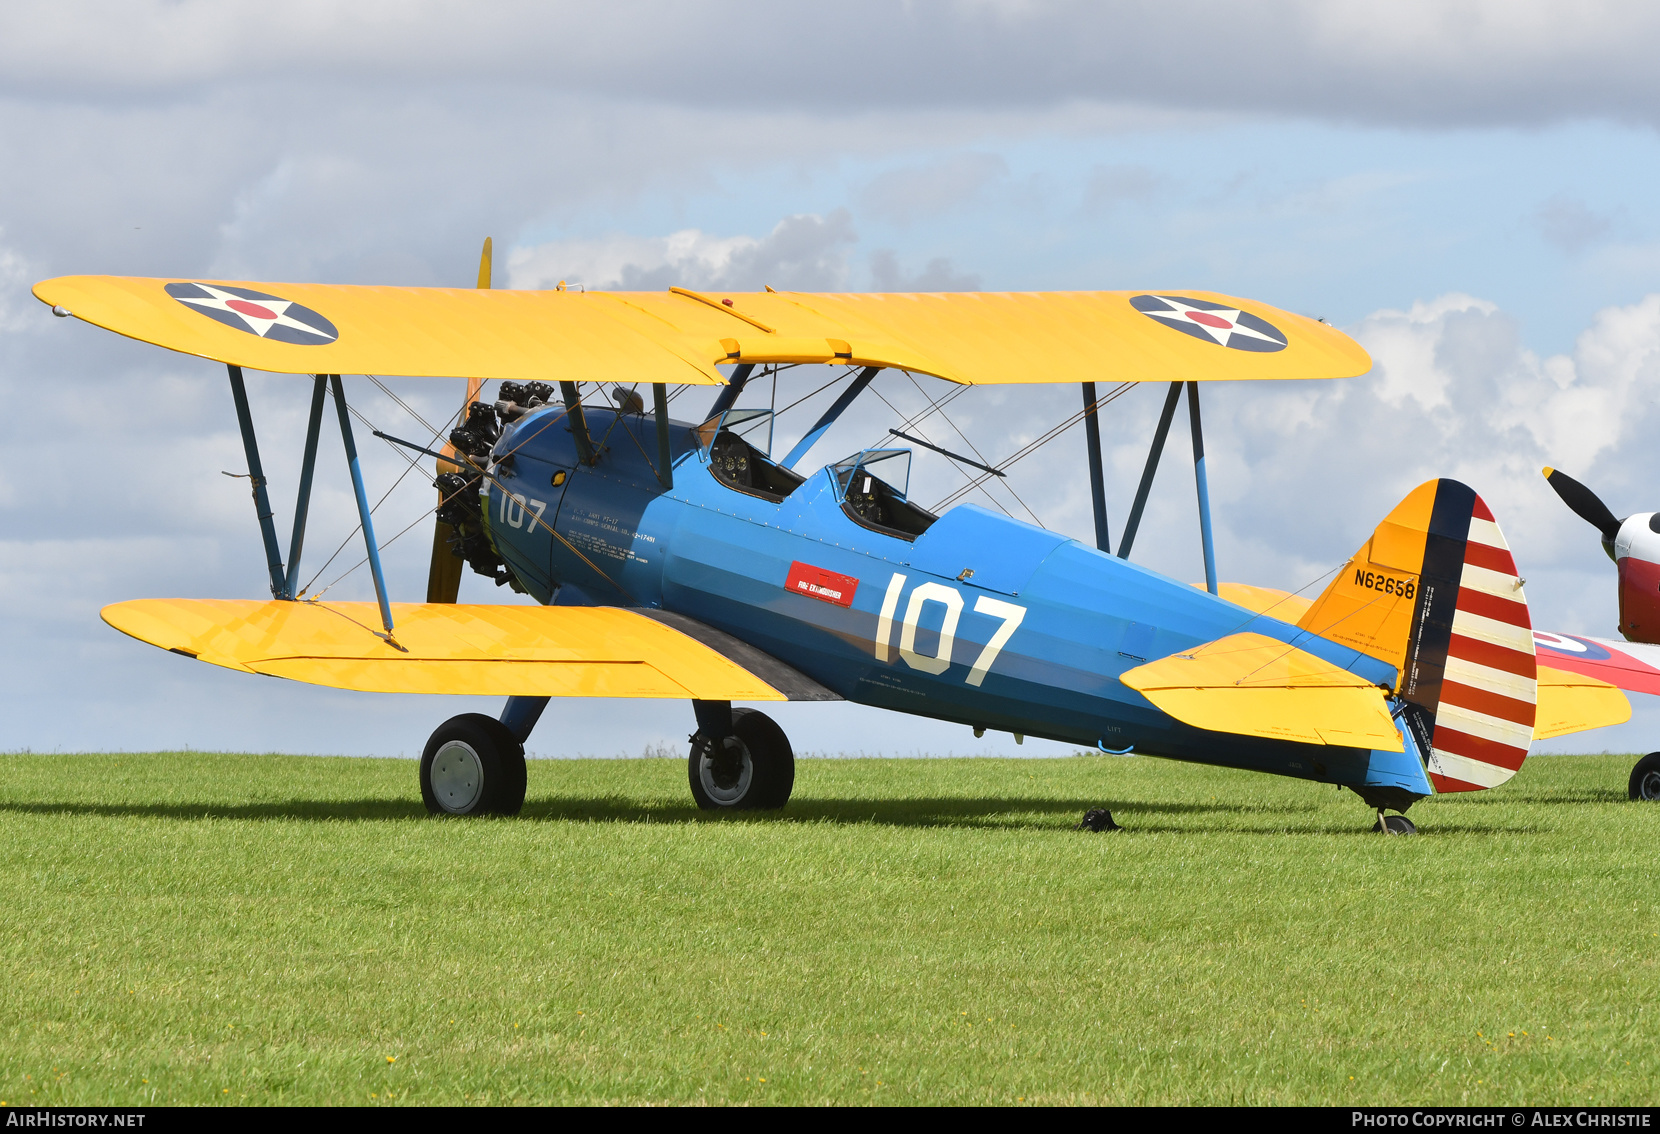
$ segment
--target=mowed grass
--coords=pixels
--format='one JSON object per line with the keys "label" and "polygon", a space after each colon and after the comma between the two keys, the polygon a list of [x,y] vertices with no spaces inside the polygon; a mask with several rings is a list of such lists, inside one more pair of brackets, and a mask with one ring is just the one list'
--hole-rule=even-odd
{"label": "mowed grass", "polygon": [[[1354,795],[1295,781],[1139,759],[802,760],[793,804],[779,816],[707,818],[691,807],[682,763],[666,760],[533,762],[526,812],[514,820],[430,820],[421,809],[409,761],[172,754],[0,757],[0,909],[0,1097],[10,1104],[347,1103],[1653,1103],[1660,1091],[1655,864],[1660,808],[1625,801],[1629,757],[1537,757],[1504,789],[1419,803],[1417,838],[1384,838]],[[1106,805],[1129,830],[1095,835],[1070,829],[1087,807]]]}

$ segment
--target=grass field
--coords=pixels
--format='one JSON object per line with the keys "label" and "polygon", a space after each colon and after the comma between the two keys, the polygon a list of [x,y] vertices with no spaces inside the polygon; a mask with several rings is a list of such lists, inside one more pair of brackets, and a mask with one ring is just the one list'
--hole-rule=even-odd
{"label": "grass field", "polygon": [[[1624,800],[1630,757],[1537,757],[1504,789],[1417,805],[1418,838],[1384,838],[1354,795],[1298,782],[1140,759],[802,761],[792,806],[778,817],[706,819],[691,807],[682,764],[666,760],[533,762],[525,814],[516,820],[434,821],[423,814],[408,761],[174,754],[0,757],[0,890],[5,926],[0,969],[0,1097],[11,1104],[617,1102],[1653,1103],[1660,1094],[1660,926],[1654,874],[1660,808]],[[1128,831],[1097,835],[1069,829],[1088,806],[1108,805]]]}

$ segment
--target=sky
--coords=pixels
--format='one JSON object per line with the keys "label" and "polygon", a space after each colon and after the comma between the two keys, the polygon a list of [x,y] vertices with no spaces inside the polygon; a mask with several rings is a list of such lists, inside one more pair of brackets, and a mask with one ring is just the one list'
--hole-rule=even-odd
{"label": "sky", "polygon": [[[1614,637],[1615,577],[1593,530],[1567,512],[1538,475],[1550,463],[1589,483],[1619,515],[1660,508],[1654,393],[1660,380],[1660,226],[1650,202],[1660,178],[1660,10],[1637,3],[1219,3],[1063,2],[457,4],[419,2],[245,6],[185,2],[11,6],[0,10],[0,446],[0,751],[212,749],[414,756],[447,715],[500,709],[492,700],[363,695],[235,675],[127,640],[97,619],[103,604],[136,597],[264,597],[262,556],[245,468],[223,369],[51,316],[28,292],[35,280],[75,273],[419,285],[471,285],[483,237],[495,239],[497,284],[877,290],[1212,289],[1325,319],[1356,337],[1376,361],[1370,375],[1341,382],[1206,387],[1206,436],[1221,577],[1297,590],[1344,561],[1407,490],[1436,475],[1465,479],[1490,503],[1516,551],[1538,627]],[[843,705],[788,705],[776,712],[798,752],[1055,754],[1068,749]],[[547,757],[681,751],[693,723],[683,703],[570,701],[551,708],[527,747]],[[1075,388],[975,388],[954,401],[935,438],[1005,457],[1075,410]],[[394,599],[423,597],[432,489],[393,451],[364,449]],[[1010,470],[1010,492],[972,498],[1087,540],[1092,535],[1081,432],[1072,430]],[[1182,580],[1202,578],[1185,424],[1176,427],[1134,558]],[[370,598],[343,461],[326,440],[306,556],[332,597]],[[304,378],[254,374],[249,385],[280,526],[290,509],[307,396]],[[1120,531],[1163,391],[1130,390],[1104,414],[1112,531]],[[886,374],[811,457],[826,462],[877,436],[938,387]],[[1660,707],[1637,694],[1632,724],[1543,745],[1543,751],[1648,751],[1660,735]],[[442,421],[460,405],[459,383],[396,377],[386,387],[427,420]],[[360,376],[346,379],[354,405],[384,430],[419,430],[404,406]],[[918,457],[913,496],[928,504],[962,483],[947,465]],[[829,375],[788,374],[779,397],[794,401]],[[463,602],[509,598],[469,575]]]}

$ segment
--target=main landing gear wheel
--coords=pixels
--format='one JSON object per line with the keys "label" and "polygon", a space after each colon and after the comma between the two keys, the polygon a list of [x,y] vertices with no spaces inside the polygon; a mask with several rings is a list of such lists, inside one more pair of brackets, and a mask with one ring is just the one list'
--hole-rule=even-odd
{"label": "main landing gear wheel", "polygon": [[700,731],[692,736],[688,768],[690,788],[700,810],[754,810],[782,808],[793,790],[794,757],[786,736],[776,723],[760,711],[732,709],[732,733],[718,746]]}
{"label": "main landing gear wheel", "polygon": [[1416,825],[1404,815],[1391,815],[1385,816],[1380,813],[1378,822],[1373,827],[1373,832],[1385,832],[1392,835],[1413,835],[1417,833]]}
{"label": "main landing gear wheel", "polygon": [[445,722],[435,730],[424,749],[420,765],[420,783],[423,800],[430,813],[464,816],[491,814],[512,816],[521,810],[526,790],[526,768],[522,746],[499,721],[481,714],[463,714]]}
{"label": "main landing gear wheel", "polygon": [[1660,800],[1660,751],[1644,756],[1635,766],[1629,779],[1629,798],[1633,800]]}

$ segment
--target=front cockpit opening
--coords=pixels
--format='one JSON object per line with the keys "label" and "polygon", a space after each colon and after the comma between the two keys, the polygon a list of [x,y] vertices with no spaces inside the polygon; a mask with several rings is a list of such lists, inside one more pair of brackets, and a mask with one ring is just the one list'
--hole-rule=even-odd
{"label": "front cockpit opening", "polygon": [[699,442],[705,453],[712,472],[719,481],[735,490],[774,502],[781,502],[806,479],[774,462],[769,455],[773,416],[770,410],[733,409],[711,418],[697,429]]}
{"label": "front cockpit opening", "polygon": [[862,451],[832,466],[844,513],[862,526],[906,540],[914,540],[939,518],[935,515],[911,503],[907,498],[911,453],[909,449],[879,449]]}

